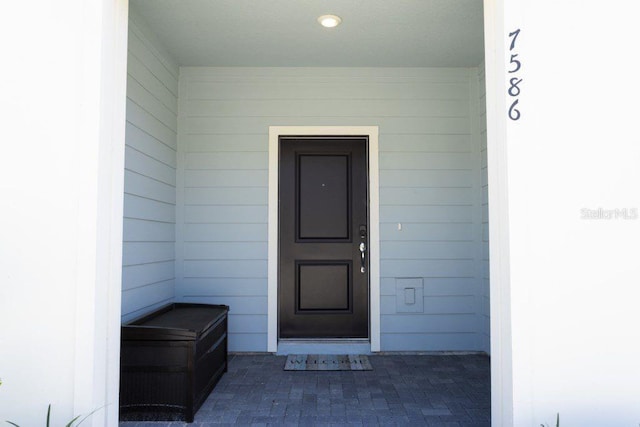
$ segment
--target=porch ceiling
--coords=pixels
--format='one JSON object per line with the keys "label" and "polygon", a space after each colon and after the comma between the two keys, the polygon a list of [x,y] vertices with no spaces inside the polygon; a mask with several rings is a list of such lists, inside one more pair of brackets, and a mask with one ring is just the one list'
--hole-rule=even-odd
{"label": "porch ceiling", "polygon": [[[483,58],[483,23],[482,0],[179,0],[131,0],[132,7],[136,8],[179,64],[185,66],[284,66],[413,67],[456,67],[477,66]],[[316,21],[318,16],[329,13],[339,15],[343,20],[342,26],[332,29],[324,29]]]}

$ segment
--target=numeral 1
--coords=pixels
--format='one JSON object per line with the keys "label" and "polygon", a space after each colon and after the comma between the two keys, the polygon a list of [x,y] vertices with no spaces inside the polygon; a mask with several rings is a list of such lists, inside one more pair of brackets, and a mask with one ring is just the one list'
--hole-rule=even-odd
{"label": "numeral 1", "polygon": [[516,41],[517,38],[520,32],[520,29],[518,29],[508,34],[509,37],[512,37],[512,40],[510,46],[510,51],[514,49]]}

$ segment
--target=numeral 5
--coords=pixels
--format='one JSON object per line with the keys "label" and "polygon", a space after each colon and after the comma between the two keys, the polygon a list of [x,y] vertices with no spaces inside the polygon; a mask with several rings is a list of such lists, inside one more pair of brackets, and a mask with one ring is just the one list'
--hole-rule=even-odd
{"label": "numeral 5", "polygon": [[509,64],[515,64],[515,68],[512,70],[508,71],[508,73],[514,73],[518,71],[521,67],[521,63],[519,60],[515,59],[518,55],[519,54],[512,54],[509,62],[511,63]]}

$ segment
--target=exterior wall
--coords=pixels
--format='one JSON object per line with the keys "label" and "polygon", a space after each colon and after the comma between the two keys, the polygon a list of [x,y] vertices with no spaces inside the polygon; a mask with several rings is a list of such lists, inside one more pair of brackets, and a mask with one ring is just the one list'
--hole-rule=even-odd
{"label": "exterior wall", "polygon": [[[267,319],[267,182],[268,126],[380,125],[381,276],[382,350],[480,350],[487,347],[477,321],[482,294],[481,237],[480,152],[480,126],[472,129],[471,109],[479,100],[470,90],[478,85],[478,69],[329,69],[181,68],[180,78],[178,196],[177,239],[176,295],[180,300],[230,304],[230,350],[235,351],[266,351]],[[422,278],[424,282],[424,312],[419,314],[396,314],[396,278]]]}
{"label": "exterior wall", "polygon": [[481,195],[482,199],[481,214],[482,235],[481,242],[481,276],[482,280],[481,301],[481,308],[480,312],[481,316],[481,342],[483,346],[483,351],[490,353],[490,270],[489,265],[490,261],[489,246],[489,215],[488,190],[487,136],[486,86],[485,67],[483,61],[478,68],[479,94],[478,114],[479,118],[480,146],[481,174],[480,180],[481,186]]}
{"label": "exterior wall", "polygon": [[127,88],[126,155],[125,174],[122,306],[123,322],[174,299],[175,281],[175,233],[177,118],[178,76],[179,70],[170,56],[155,39],[155,37],[132,7],[130,19]]}
{"label": "exterior wall", "polygon": [[[640,97],[640,82],[625,61],[637,47],[637,2],[623,0],[564,2],[549,0],[519,0],[499,2],[497,17],[504,20],[504,28],[487,41],[487,81],[497,80],[501,85],[488,91],[490,180],[492,294],[492,336],[492,392],[502,403],[494,401],[492,412],[494,426],[554,425],[558,412],[561,426],[628,426],[640,423],[640,329],[638,325],[638,243],[640,239],[640,194],[638,190],[640,149],[637,101]],[[507,93],[515,64],[508,63],[514,53],[523,64],[518,76],[523,79],[519,96],[520,121],[508,120],[506,113],[514,98]],[[507,34],[519,28],[521,32],[512,52]]]}
{"label": "exterior wall", "polygon": [[124,114],[127,2],[71,0],[67,2],[35,1],[3,3],[3,23],[0,27],[0,36],[4,40],[3,53],[12,65],[4,67],[1,81],[2,149],[3,166],[0,170],[0,208],[2,215],[0,226],[0,421],[9,420],[24,426],[44,425],[48,404],[52,406],[52,425],[60,425],[76,416],[100,408],[85,424],[97,426],[117,425],[117,410],[120,316],[120,275],[121,271]]}

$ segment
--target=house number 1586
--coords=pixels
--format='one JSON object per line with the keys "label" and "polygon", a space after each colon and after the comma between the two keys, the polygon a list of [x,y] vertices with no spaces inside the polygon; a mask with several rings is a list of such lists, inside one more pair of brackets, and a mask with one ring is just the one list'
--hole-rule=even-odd
{"label": "house number 1586", "polygon": [[509,51],[510,56],[509,65],[511,68],[507,71],[510,76],[509,81],[508,94],[512,99],[512,101],[508,111],[508,115],[510,119],[516,121],[520,119],[521,115],[520,111],[517,107],[519,100],[519,96],[521,92],[520,85],[523,79],[520,76],[520,71],[523,63],[518,58],[519,54],[516,49],[516,42],[521,30],[517,29],[507,35],[511,40]]}

